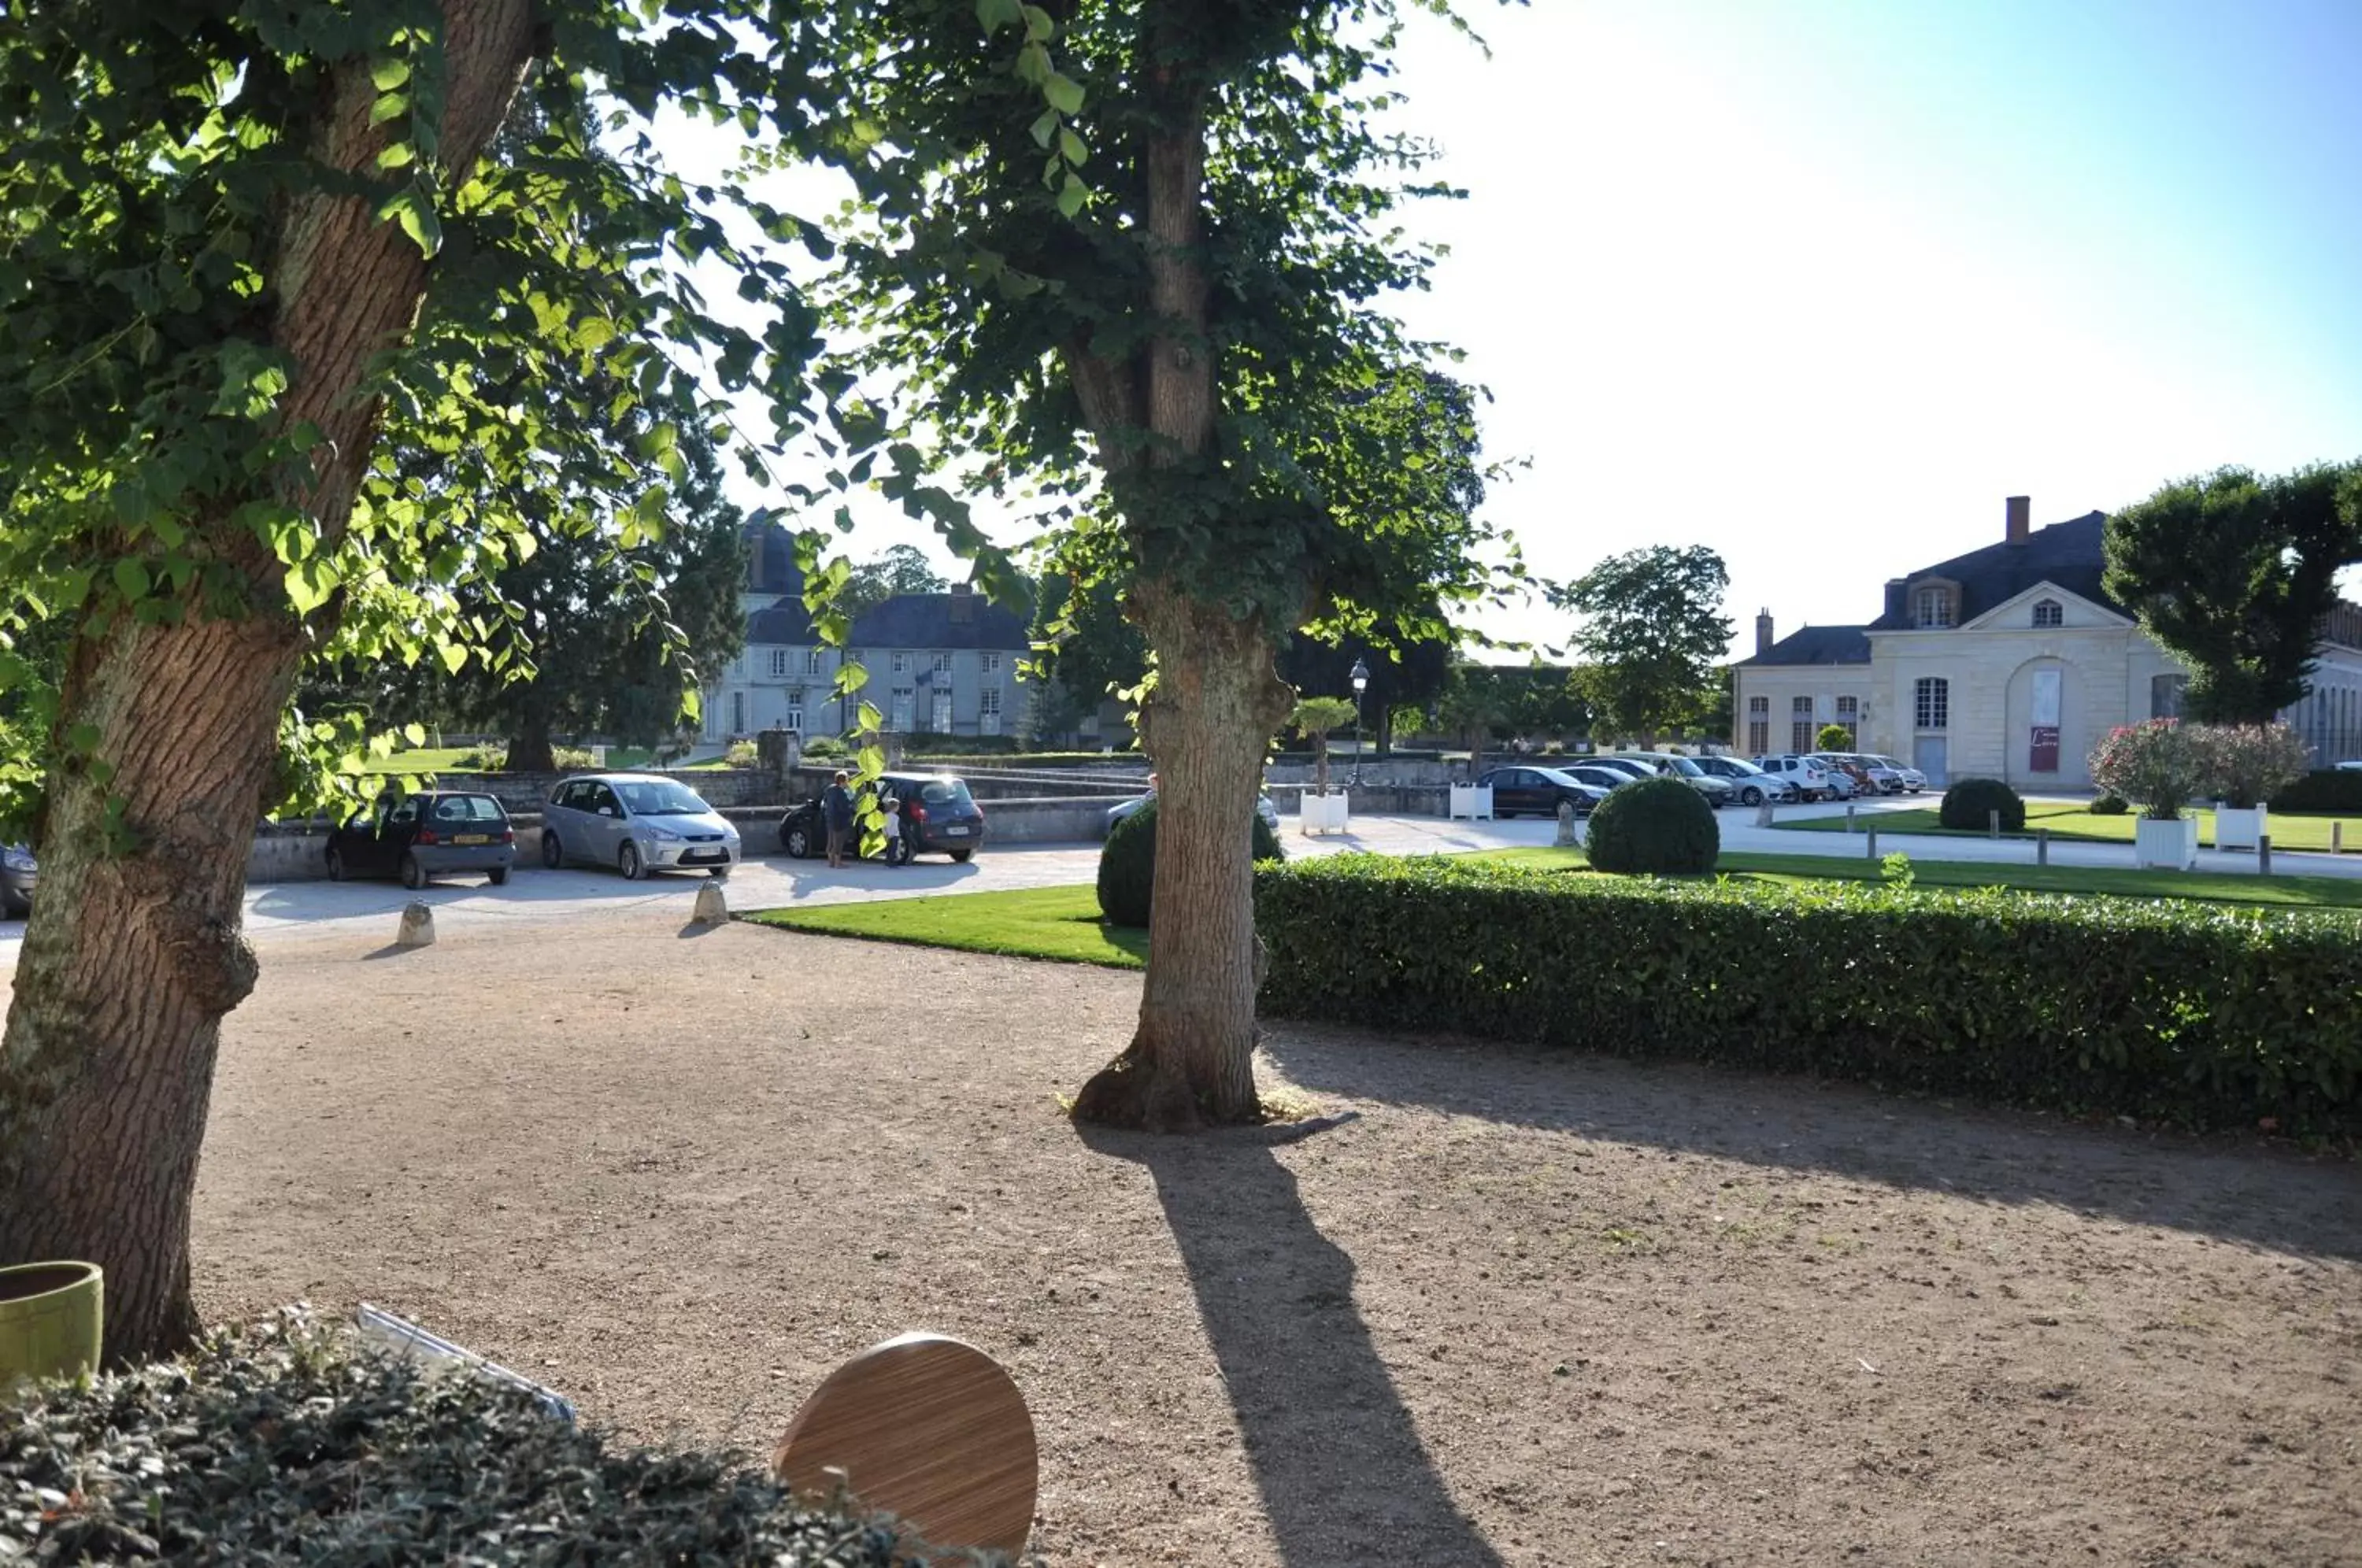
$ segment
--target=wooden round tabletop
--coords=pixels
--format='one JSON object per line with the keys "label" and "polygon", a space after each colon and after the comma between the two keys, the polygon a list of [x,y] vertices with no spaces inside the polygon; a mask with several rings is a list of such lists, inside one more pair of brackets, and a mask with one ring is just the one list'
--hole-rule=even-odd
{"label": "wooden round tabletop", "polygon": [[833,1372],[800,1408],[774,1451],[773,1470],[797,1494],[832,1495],[842,1484],[864,1508],[896,1516],[909,1535],[931,1547],[951,1551],[974,1547],[1018,1555],[1029,1536],[1038,1489],[1038,1454],[1031,1416],[1014,1382],[994,1360],[971,1345],[947,1337],[913,1333],[872,1347]]}

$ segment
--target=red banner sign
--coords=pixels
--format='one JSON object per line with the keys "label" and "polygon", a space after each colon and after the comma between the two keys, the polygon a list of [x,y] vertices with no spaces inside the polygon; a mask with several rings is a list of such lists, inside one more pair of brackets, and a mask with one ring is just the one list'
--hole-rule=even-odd
{"label": "red banner sign", "polygon": [[2057,773],[2059,767],[2060,728],[2055,725],[2036,725],[2031,728],[2030,769],[2035,772]]}

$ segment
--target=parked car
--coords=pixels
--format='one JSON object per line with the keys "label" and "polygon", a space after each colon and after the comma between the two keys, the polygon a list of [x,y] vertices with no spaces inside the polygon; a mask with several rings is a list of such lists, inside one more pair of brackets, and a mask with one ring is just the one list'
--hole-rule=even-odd
{"label": "parked car", "polygon": [[331,833],[324,854],[330,880],[395,877],[407,888],[420,889],[438,876],[480,871],[493,887],[505,884],[515,857],[514,829],[497,798],[479,792],[431,790],[382,796],[371,810],[357,813]]}
{"label": "parked car", "polygon": [[18,918],[28,915],[38,878],[37,859],[28,845],[18,844],[0,847],[0,905],[5,905],[6,918]]}
{"label": "parked car", "polygon": [[656,870],[704,870],[716,878],[724,878],[741,857],[741,838],[736,829],[693,790],[671,778],[633,773],[579,775],[561,781],[544,808],[541,848],[544,866],[555,868],[573,862],[616,867],[627,879],[638,879]]}
{"label": "parked car", "polygon": [[[1151,774],[1148,790],[1139,798],[1122,802],[1109,810],[1107,814],[1107,825],[1110,830],[1118,823],[1138,812],[1156,792],[1155,776]],[[1279,817],[1276,806],[1267,791],[1259,791],[1256,811],[1275,835],[1279,830]]]}
{"label": "parked car", "polygon": [[1782,779],[1793,788],[1801,801],[1833,800],[1840,797],[1840,792],[1850,792],[1851,781],[1830,772],[1807,756],[1793,755],[1769,755],[1753,758],[1754,763],[1766,773]]}
{"label": "parked car", "polygon": [[1710,806],[1718,809],[1738,798],[1730,784],[1716,774],[1702,767],[1696,760],[1684,756],[1667,755],[1661,760],[1666,776],[1680,778],[1705,797]]}
{"label": "parked car", "polygon": [[1571,803],[1578,816],[1586,816],[1611,790],[1583,780],[1562,769],[1530,767],[1514,767],[1491,769],[1477,778],[1477,787],[1493,789],[1493,812],[1496,819],[1525,813],[1555,816],[1562,802]]}
{"label": "parked car", "polygon": [[1581,763],[1568,765],[1557,769],[1580,782],[1610,791],[1624,784],[1635,781],[1635,774],[1619,769],[1602,767],[1587,760]]}
{"label": "parked car", "polygon": [[1648,753],[1625,753],[1598,759],[1606,762],[1621,762],[1641,770],[1642,776],[1668,776],[1676,770],[1671,766],[1675,759],[1666,754]]}
{"label": "parked car", "polygon": [[1812,759],[1835,775],[1850,784],[1849,795],[1868,796],[1884,792],[1865,764],[1856,760],[1848,754],[1816,753],[1810,755]]}
{"label": "parked car", "polygon": [[[985,840],[986,818],[965,779],[949,774],[897,772],[882,775],[878,782],[881,795],[898,803],[900,840],[886,846],[889,864],[902,862],[919,853],[944,853],[955,863],[966,863]],[[826,852],[826,825],[821,800],[814,798],[789,808],[780,820],[779,835],[782,850],[794,858],[811,858]]]}
{"label": "parked car", "polygon": [[1729,756],[1703,756],[1695,760],[1700,768],[1724,779],[1730,786],[1738,803],[1749,807],[1758,806],[1768,801],[1778,802],[1795,800],[1797,791],[1788,781],[1740,758]]}
{"label": "parked car", "polygon": [[1903,777],[1899,769],[1882,758],[1870,754],[1832,754],[1839,761],[1861,771],[1876,792],[1888,795],[1902,793],[1904,788]]}
{"label": "parked car", "polygon": [[1640,779],[1661,776],[1659,769],[1628,757],[1622,756],[1600,756],[1585,759],[1584,766],[1617,773],[1628,779]]}

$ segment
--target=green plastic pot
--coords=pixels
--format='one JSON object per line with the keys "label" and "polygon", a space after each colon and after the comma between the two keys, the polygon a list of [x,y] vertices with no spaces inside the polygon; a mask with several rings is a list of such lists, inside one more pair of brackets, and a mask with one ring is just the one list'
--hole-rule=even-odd
{"label": "green plastic pot", "polygon": [[0,1269],[0,1394],[6,1394],[20,1380],[37,1380],[96,1372],[103,1338],[103,1274],[98,1265],[79,1262],[50,1262]]}

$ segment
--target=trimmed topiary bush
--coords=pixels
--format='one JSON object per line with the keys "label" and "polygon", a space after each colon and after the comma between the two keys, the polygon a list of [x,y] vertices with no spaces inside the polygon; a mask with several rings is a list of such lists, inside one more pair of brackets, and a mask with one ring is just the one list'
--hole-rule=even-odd
{"label": "trimmed topiary bush", "polygon": [[2089,809],[2092,815],[2111,816],[2125,814],[2129,809],[2128,802],[2119,796],[2105,794],[2096,798]]}
{"label": "trimmed topiary bush", "polygon": [[2195,1127],[2350,1137],[2362,1132],[2362,915],[2344,911],[2278,914],[2208,902],[1818,882],[1796,887],[1728,879],[1651,881],[1455,859],[1342,855],[1257,870],[1256,922],[1271,956],[1261,1004],[1271,1014],[1449,1037],[1521,1042],[1781,1071],[2090,1114],[2127,1115]]}
{"label": "trimmed topiary bush", "polygon": [[2362,814],[2362,770],[2316,769],[2271,797],[2269,810],[2279,813]]}
{"label": "trimmed topiary bush", "polygon": [[[1157,801],[1153,795],[1141,809],[1114,824],[1103,847],[1097,878],[1098,900],[1105,921],[1113,925],[1145,929],[1149,925],[1152,905],[1156,833]],[[1257,811],[1253,816],[1253,857],[1256,861],[1283,860],[1286,854],[1276,835]]]}
{"label": "trimmed topiary bush", "polygon": [[1584,854],[1595,869],[1616,873],[1680,876],[1703,875],[1715,869],[1719,849],[1719,834],[1712,809],[1695,789],[1678,778],[1657,778],[1618,786],[1591,812]]}
{"label": "trimmed topiary bush", "polygon": [[2026,818],[2024,801],[2013,788],[1997,778],[1971,778],[1959,780],[1947,789],[1939,808],[1939,824],[1944,828],[1983,832],[1989,829],[1989,814],[1997,809],[2000,812],[2003,832],[2022,832]]}
{"label": "trimmed topiary bush", "polygon": [[527,1391],[465,1373],[429,1374],[291,1311],[250,1330],[211,1337],[188,1357],[76,1384],[52,1383],[0,1406],[0,1549],[21,1548],[37,1562],[373,1563],[466,1563],[502,1568],[564,1562],[778,1564],[784,1568],[916,1568],[919,1558],[898,1551],[892,1528],[799,1505],[740,1457],[683,1449],[611,1449],[597,1431],[555,1419]]}

